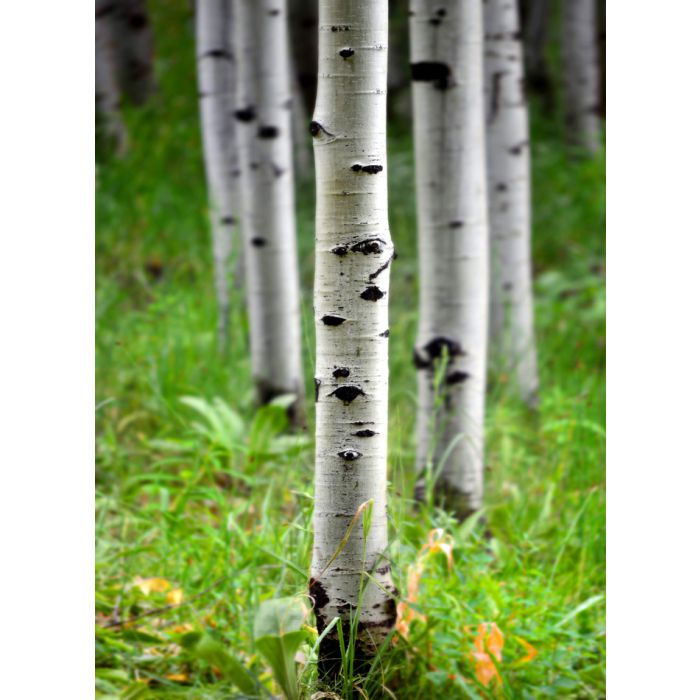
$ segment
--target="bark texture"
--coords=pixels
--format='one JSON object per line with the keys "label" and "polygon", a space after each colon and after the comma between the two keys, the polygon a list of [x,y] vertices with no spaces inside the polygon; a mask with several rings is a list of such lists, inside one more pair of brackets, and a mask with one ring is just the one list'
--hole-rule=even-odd
{"label": "bark texture", "polygon": [[416,496],[423,499],[427,483],[435,482],[435,493],[447,508],[464,517],[481,506],[483,486],[483,433],[488,321],[489,261],[483,91],[483,41],[482,0],[452,0],[442,2],[438,8],[429,0],[412,0],[410,26],[420,273],[420,319],[414,358],[418,370],[417,471],[424,473],[417,483]]}
{"label": "bark texture", "polygon": [[146,0],[112,0],[115,8],[114,21],[115,38],[118,48],[117,53],[120,90],[132,102],[137,105],[144,104],[152,94],[154,87],[153,64],[154,46],[153,35]]}
{"label": "bark texture", "polygon": [[567,130],[569,140],[572,145],[593,154],[599,150],[601,135],[599,111],[599,77],[596,14],[596,0],[563,0],[563,26],[564,90]]}
{"label": "bark texture", "polygon": [[103,134],[106,141],[121,155],[125,152],[127,144],[127,134],[120,110],[120,95],[117,74],[117,65],[112,24],[115,7],[111,0],[96,0],[95,45],[95,89],[96,111],[99,121],[99,129]]}
{"label": "bark texture", "polygon": [[488,0],[484,3],[485,43],[485,76],[491,258],[490,330],[492,356],[497,363],[504,363],[504,369],[515,378],[520,396],[532,408],[537,404],[538,378],[534,323],[531,262],[531,207],[529,130],[527,105],[524,90],[523,58],[517,5],[511,0]]}
{"label": "bark texture", "polygon": [[235,44],[237,55],[236,103],[234,113],[241,174],[240,183],[241,220],[243,238],[247,302],[253,375],[259,402],[266,403],[278,395],[293,394],[297,399],[291,411],[292,421],[303,424],[303,378],[301,360],[300,308],[295,219],[291,108],[286,25],[286,1],[272,0],[264,3],[253,0],[235,0],[234,13]]}
{"label": "bark texture", "polygon": [[232,0],[199,0],[196,10],[196,36],[200,115],[206,175],[209,195],[216,293],[218,308],[218,336],[220,348],[224,350],[228,347],[229,333],[231,263],[237,199],[236,192],[238,170],[234,145],[233,93],[234,87],[234,62],[230,37]]}
{"label": "bark texture", "polygon": [[[317,198],[314,308],[316,329],[316,450],[314,539],[310,586],[319,632],[337,615],[343,620],[347,645],[353,616],[359,631],[355,647],[356,671],[369,661],[394,627],[396,612],[390,566],[384,555],[387,547],[387,513],[386,490],[388,411],[388,313],[389,269],[394,253],[388,222],[386,136],[386,106],[388,43],[388,0],[322,0],[320,4],[318,97],[310,129],[315,150]],[[319,671],[323,677],[337,674],[341,655],[335,630],[326,637],[320,647]],[[352,523],[362,504],[372,500],[371,523],[364,538],[362,516]]]}

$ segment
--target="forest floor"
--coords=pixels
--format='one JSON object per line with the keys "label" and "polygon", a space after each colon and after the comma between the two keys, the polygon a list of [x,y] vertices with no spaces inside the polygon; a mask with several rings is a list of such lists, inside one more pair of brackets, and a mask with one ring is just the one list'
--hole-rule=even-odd
{"label": "forest floor", "polygon": [[[189,631],[204,630],[225,650],[239,659],[275,693],[267,666],[253,644],[253,620],[262,600],[305,592],[312,539],[313,471],[313,182],[298,183],[298,233],[302,276],[303,326],[309,434],[291,437],[281,407],[254,410],[243,298],[234,294],[231,353],[223,359],[217,350],[211,253],[197,109],[194,50],[185,1],[155,10],[159,93],[145,109],[127,112],[132,147],[126,158],[102,163],[97,167],[97,485],[96,510],[97,690],[102,698],[231,698],[235,691],[218,663],[194,657],[177,642]],[[390,556],[398,590],[405,596],[411,571],[421,556],[422,573],[408,640],[398,637],[384,652],[366,692],[373,697],[420,698],[600,698],[605,696],[605,431],[604,156],[590,160],[567,158],[558,128],[536,115],[532,134],[536,311],[541,391],[540,412],[533,416],[510,394],[508,376],[496,370],[489,376],[485,515],[492,538],[475,517],[460,525],[438,509],[417,508],[412,501],[416,377],[411,357],[417,322],[417,259],[411,138],[405,124],[390,127],[389,161],[391,230],[399,255],[392,268],[391,292],[389,481]],[[473,653],[482,623],[496,623],[502,634],[502,658],[484,662],[499,672],[487,687]],[[419,554],[435,528],[443,528],[455,562],[450,568],[443,553]],[[315,671],[310,663],[301,678],[303,693],[312,687]],[[174,604],[127,625],[114,624]]]}

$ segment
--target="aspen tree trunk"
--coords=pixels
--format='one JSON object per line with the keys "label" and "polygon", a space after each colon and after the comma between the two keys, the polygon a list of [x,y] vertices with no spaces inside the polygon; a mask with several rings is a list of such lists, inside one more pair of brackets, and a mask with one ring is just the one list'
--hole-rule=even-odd
{"label": "aspen tree trunk", "polygon": [[593,154],[600,149],[600,120],[598,110],[599,91],[598,86],[599,75],[596,36],[595,0],[563,0],[563,39],[562,44],[564,63],[564,91],[568,137],[571,144]]}
{"label": "aspen tree trunk", "polygon": [[236,150],[233,146],[234,132],[233,107],[234,65],[232,47],[229,38],[231,23],[231,0],[199,0],[196,10],[196,35],[198,76],[200,103],[200,116],[209,199],[213,246],[215,284],[218,307],[218,337],[220,349],[224,350],[228,347],[229,335],[231,259],[236,208],[236,162]]}
{"label": "aspen tree trunk", "polygon": [[118,70],[120,89],[135,105],[144,104],[152,93],[154,88],[153,71],[153,58],[154,48],[153,35],[146,0],[112,0],[116,10],[114,17],[114,29],[117,48]]}
{"label": "aspen tree trunk", "polygon": [[520,396],[531,408],[537,405],[538,379],[534,324],[530,240],[531,236],[529,132],[527,104],[524,89],[523,60],[517,5],[510,0],[487,0],[484,4],[485,44],[485,76],[491,258],[490,326],[491,350],[494,359],[504,361],[507,371],[514,374]]}
{"label": "aspen tree trunk", "polygon": [[482,0],[445,0],[437,7],[429,0],[411,0],[410,27],[420,271],[420,319],[414,359],[418,371],[417,470],[422,473],[416,488],[417,499],[425,498],[428,482],[434,480],[436,494],[446,507],[462,518],[481,507],[483,486],[483,434],[488,324],[489,262],[485,152],[482,49],[483,45]]}
{"label": "aspen tree trunk", "polygon": [[[319,27],[319,77],[317,101],[311,126],[316,164],[316,240],[314,308],[316,323],[316,452],[314,538],[310,585],[319,632],[338,614],[343,621],[346,646],[353,618],[358,624],[354,659],[363,668],[394,627],[396,610],[389,562],[385,558],[387,536],[388,324],[389,267],[395,254],[388,225],[386,137],[386,106],[388,43],[388,0],[321,0]],[[334,629],[320,646],[319,670],[321,677],[337,675],[340,656],[338,637]],[[365,540],[361,515],[352,522],[362,505],[372,501],[371,523]]]}
{"label": "aspen tree trunk", "polygon": [[235,45],[237,53],[236,108],[234,112],[241,173],[240,186],[241,217],[253,376],[259,402],[265,403],[282,394],[294,394],[297,398],[289,414],[294,423],[303,424],[303,378],[301,360],[300,308],[296,240],[291,109],[285,0],[236,0],[234,8]]}
{"label": "aspen tree trunk", "polygon": [[117,77],[117,67],[112,26],[113,16],[115,9],[114,3],[109,0],[96,0],[95,45],[95,88],[96,110],[101,122],[100,127],[106,138],[120,155],[125,152],[127,144],[127,133],[120,112],[120,95]]}

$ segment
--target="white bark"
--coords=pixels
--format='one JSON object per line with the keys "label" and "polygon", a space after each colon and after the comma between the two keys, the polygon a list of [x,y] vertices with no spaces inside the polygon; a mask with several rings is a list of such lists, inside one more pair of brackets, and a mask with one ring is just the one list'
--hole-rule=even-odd
{"label": "white bark", "polygon": [[490,331],[492,358],[504,363],[506,371],[514,375],[520,396],[530,407],[537,404],[538,381],[531,272],[530,160],[528,114],[524,85],[522,45],[520,39],[517,3],[512,0],[486,0],[484,6],[485,42],[485,74],[491,258]]}
{"label": "white bark", "polygon": [[196,12],[196,38],[200,117],[209,200],[213,247],[215,285],[218,308],[218,337],[221,350],[228,348],[229,332],[231,262],[236,210],[236,150],[233,146],[234,134],[233,106],[234,64],[230,37],[232,0],[199,0]]}
{"label": "white bark", "polygon": [[[482,59],[482,0],[444,0],[437,9],[431,0],[412,0],[410,27],[420,271],[420,319],[414,358],[418,369],[417,470],[426,474],[418,480],[416,497],[425,498],[426,480],[435,480],[436,495],[462,518],[481,506],[483,486],[483,434],[488,323],[489,266]],[[436,389],[436,369],[446,362],[443,380]]]}
{"label": "white bark", "polygon": [[117,67],[112,27],[114,10],[114,4],[109,0],[96,0],[95,45],[95,88],[96,110],[101,121],[101,127],[106,137],[114,146],[118,154],[124,154],[127,144],[127,133],[120,113],[120,95],[117,77]]}
{"label": "white bark", "polygon": [[265,3],[254,0],[236,0],[234,8],[234,29],[237,60],[236,100],[237,140],[241,173],[240,188],[241,216],[252,366],[259,402],[264,403],[281,394],[295,394],[297,400],[291,412],[294,422],[303,423],[303,378],[301,360],[300,306],[297,258],[292,147],[291,99],[289,77],[285,0],[271,0]]}
{"label": "white bark", "polygon": [[568,135],[570,142],[592,154],[596,153],[600,147],[600,120],[598,112],[599,91],[598,87],[599,75],[596,37],[595,0],[563,0],[563,37],[562,46],[564,62],[564,92]]}
{"label": "white bark", "polygon": [[[388,410],[388,314],[389,269],[394,253],[388,224],[386,126],[388,0],[320,0],[318,97],[311,126],[316,164],[316,268],[314,302],[316,325],[316,452],[314,540],[310,587],[320,631],[338,614],[346,624],[345,642],[352,614],[360,615],[355,657],[360,664],[374,656],[378,645],[391,633],[395,620],[394,589],[388,561],[383,557],[387,546],[387,513],[386,490]],[[322,675],[336,673],[339,656],[337,633],[331,632],[321,645],[319,669]],[[360,505],[373,500],[371,524],[365,541],[361,519],[352,530],[348,540],[333,559]]]}

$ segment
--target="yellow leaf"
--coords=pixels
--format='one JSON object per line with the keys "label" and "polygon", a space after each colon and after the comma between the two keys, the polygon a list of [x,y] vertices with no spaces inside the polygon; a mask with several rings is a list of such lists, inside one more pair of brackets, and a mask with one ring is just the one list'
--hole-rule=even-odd
{"label": "yellow leaf", "polygon": [[184,600],[184,594],[182,589],[178,588],[172,590],[168,592],[166,596],[166,600],[168,604],[177,605],[181,604]]}
{"label": "yellow leaf", "polygon": [[169,582],[162,578],[150,578],[144,579],[137,576],[134,580],[133,585],[137,586],[145,596],[153,592],[164,592],[169,590],[171,586]]}

